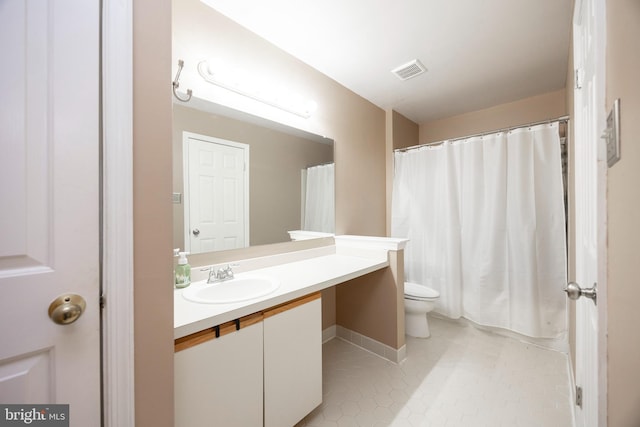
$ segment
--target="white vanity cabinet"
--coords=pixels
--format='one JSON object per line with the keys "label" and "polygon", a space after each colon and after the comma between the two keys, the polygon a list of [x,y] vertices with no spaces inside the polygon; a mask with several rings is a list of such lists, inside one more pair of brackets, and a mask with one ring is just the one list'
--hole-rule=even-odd
{"label": "white vanity cabinet", "polygon": [[216,331],[213,329],[194,334],[181,342],[177,339],[174,361],[175,426],[186,427],[216,426],[235,427],[263,427],[263,324],[260,316],[254,317],[242,318],[241,329],[236,331],[234,322],[220,326],[219,337],[215,338]]}
{"label": "white vanity cabinet", "polygon": [[288,304],[264,312],[264,427],[293,426],[319,405],[322,401],[322,335],[320,294],[314,294]]}
{"label": "white vanity cabinet", "polygon": [[175,340],[174,371],[175,425],[181,427],[220,426],[229,427],[280,427],[293,426],[322,402],[322,347],[321,298],[318,292],[272,308]]}

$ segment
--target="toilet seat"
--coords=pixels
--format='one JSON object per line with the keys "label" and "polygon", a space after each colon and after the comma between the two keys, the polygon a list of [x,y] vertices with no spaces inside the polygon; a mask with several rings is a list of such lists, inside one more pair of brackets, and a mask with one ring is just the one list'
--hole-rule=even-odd
{"label": "toilet seat", "polygon": [[433,300],[439,298],[440,294],[439,292],[431,288],[425,286],[410,282],[405,282],[404,293],[405,298],[415,300]]}

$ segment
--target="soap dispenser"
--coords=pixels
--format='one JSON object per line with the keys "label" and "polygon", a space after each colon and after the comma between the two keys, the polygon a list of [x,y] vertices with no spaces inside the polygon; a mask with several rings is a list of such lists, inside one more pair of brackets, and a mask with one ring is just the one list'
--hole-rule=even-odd
{"label": "soap dispenser", "polygon": [[191,281],[191,268],[186,257],[190,253],[186,252],[179,252],[179,257],[178,264],[175,270],[175,288],[184,288],[190,285]]}
{"label": "soap dispenser", "polygon": [[172,273],[174,280],[174,286],[176,281],[175,279],[176,275],[176,270],[177,260],[179,256],[180,248],[174,248],[173,251],[173,256],[174,260],[172,264],[173,265],[173,269]]}

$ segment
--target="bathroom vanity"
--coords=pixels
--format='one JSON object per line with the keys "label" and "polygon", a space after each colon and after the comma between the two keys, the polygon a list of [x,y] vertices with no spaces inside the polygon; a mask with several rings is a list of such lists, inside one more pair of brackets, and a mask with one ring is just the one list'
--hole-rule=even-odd
{"label": "bathroom vanity", "polygon": [[175,383],[176,425],[191,426],[206,425],[214,420],[224,421],[224,426],[278,426],[293,425],[322,402],[321,313],[320,292],[289,302],[198,333],[176,340],[175,367]]}
{"label": "bathroom vanity", "polygon": [[184,427],[206,425],[282,427],[293,426],[322,402],[322,329],[321,290],[388,267],[389,261],[387,250],[379,248],[362,248],[347,243],[239,262],[236,277],[264,277],[278,282],[278,287],[269,294],[242,301],[223,303],[201,303],[189,301],[183,294],[187,290],[176,290],[174,298],[175,378],[175,424]]}

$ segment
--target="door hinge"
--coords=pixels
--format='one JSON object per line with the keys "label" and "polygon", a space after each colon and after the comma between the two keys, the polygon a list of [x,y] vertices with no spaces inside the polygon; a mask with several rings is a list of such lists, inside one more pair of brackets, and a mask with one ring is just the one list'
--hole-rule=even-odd
{"label": "door hinge", "polygon": [[581,89],[583,84],[584,74],[584,69],[582,68],[577,68],[579,69],[575,69],[575,89]]}
{"label": "door hinge", "polygon": [[575,397],[575,403],[578,407],[582,408],[583,392],[582,387],[578,386],[576,386]]}
{"label": "door hinge", "polygon": [[106,300],[106,298],[104,294],[100,295],[99,301],[100,303],[100,308],[103,309],[105,308]]}

